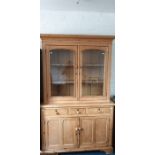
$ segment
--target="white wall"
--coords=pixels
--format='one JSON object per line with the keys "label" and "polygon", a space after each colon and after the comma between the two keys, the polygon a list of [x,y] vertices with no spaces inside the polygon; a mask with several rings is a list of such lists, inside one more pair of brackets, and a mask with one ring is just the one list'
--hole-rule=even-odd
{"label": "white wall", "polygon": [[[114,13],[93,12],[75,11],[55,11],[45,10],[41,10],[40,19],[41,23],[40,24],[40,33],[55,34],[77,34],[96,35],[115,35],[115,17]],[[112,58],[112,69],[111,88],[111,95],[115,94],[115,64],[114,60],[115,58],[115,51],[114,46],[115,48],[115,44],[113,41]]]}
{"label": "white wall", "polygon": [[45,33],[64,34],[85,34],[104,35],[113,35],[115,34],[114,29],[115,26],[114,15],[113,13],[109,13],[89,12],[84,12],[76,11],[78,12],[68,11],[48,11],[42,10],[41,13],[40,18],[41,16],[41,25],[40,29],[41,33]]}

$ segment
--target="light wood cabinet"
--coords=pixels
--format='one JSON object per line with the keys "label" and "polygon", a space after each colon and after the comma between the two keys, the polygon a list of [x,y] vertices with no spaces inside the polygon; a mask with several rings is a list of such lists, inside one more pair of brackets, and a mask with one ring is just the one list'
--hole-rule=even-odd
{"label": "light wood cabinet", "polygon": [[51,152],[49,153],[58,152],[78,151],[91,150],[102,150],[108,152],[112,152],[112,140],[113,108],[114,104],[110,102],[110,81],[111,59],[111,49],[113,37],[107,36],[81,36],[49,35],[41,35],[42,42],[43,78],[43,101],[41,104],[41,133],[42,147],[41,145],[42,152]]}

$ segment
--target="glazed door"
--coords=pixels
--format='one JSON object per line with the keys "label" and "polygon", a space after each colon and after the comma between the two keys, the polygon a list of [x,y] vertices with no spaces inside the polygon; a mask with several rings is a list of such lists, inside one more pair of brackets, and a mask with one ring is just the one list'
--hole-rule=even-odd
{"label": "glazed door", "polygon": [[76,91],[77,85],[77,75],[76,77],[77,71],[77,46],[48,46],[47,51],[47,73],[48,77],[47,77],[48,97],[49,101],[54,102],[52,101],[77,100],[77,89]]}
{"label": "glazed door", "polygon": [[106,93],[107,69],[108,65],[107,61],[108,55],[108,47],[87,46],[80,46],[80,60],[79,64],[80,70],[80,100],[95,100],[99,99],[101,100],[106,99]]}

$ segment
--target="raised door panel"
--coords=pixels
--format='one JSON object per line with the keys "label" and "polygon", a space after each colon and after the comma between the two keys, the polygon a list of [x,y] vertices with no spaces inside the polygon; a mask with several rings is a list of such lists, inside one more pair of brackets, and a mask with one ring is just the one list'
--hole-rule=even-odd
{"label": "raised door panel", "polygon": [[61,127],[61,119],[57,118],[51,118],[46,120],[45,132],[46,142],[45,141],[46,145],[46,148],[47,150],[50,149],[60,148],[62,146],[62,142]]}
{"label": "raised door panel", "polygon": [[80,120],[80,130],[81,128],[80,133],[80,147],[91,147],[94,143],[94,117],[81,117]]}
{"label": "raised door panel", "polygon": [[97,118],[96,116],[95,121],[95,134],[94,136],[96,145],[99,146],[107,146],[109,142],[109,138],[110,124],[110,118],[108,117],[101,117]]}
{"label": "raised door panel", "polygon": [[63,148],[76,148],[77,146],[77,140],[76,129],[78,125],[78,119],[76,118],[63,118],[62,123],[62,136]]}

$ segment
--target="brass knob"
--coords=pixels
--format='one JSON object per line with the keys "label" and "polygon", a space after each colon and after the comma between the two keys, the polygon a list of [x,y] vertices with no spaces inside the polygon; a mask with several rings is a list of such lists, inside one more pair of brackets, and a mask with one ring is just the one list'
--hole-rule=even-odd
{"label": "brass knob", "polygon": [[84,130],[82,129],[84,128],[77,127],[75,128],[76,134],[80,134],[80,131]]}
{"label": "brass knob", "polygon": [[83,129],[84,128],[79,128],[79,131],[82,131]]}
{"label": "brass knob", "polygon": [[76,114],[80,114],[80,112],[78,108],[76,112],[78,113]]}
{"label": "brass knob", "polygon": [[59,115],[59,111],[58,113],[57,108],[55,111],[56,115]]}
{"label": "brass knob", "polygon": [[98,108],[98,112],[101,112],[101,110],[102,109]]}
{"label": "brass knob", "polygon": [[76,135],[79,135],[79,128],[77,127],[76,126],[75,131]]}

